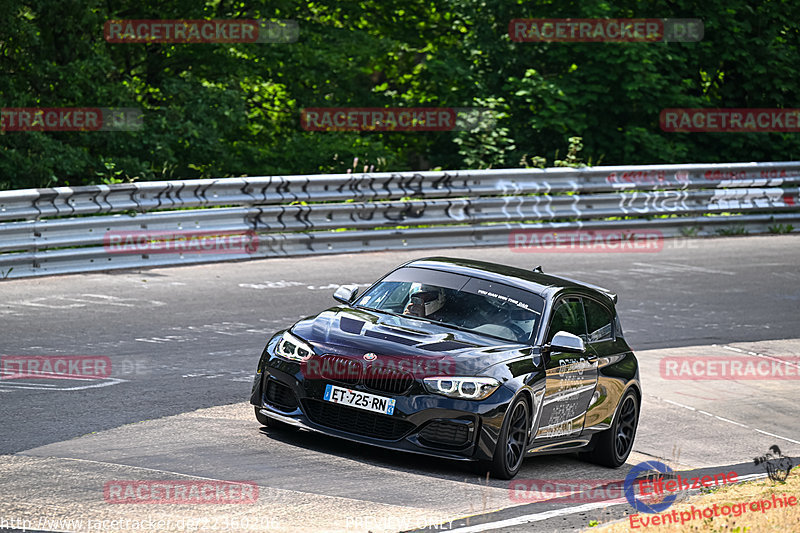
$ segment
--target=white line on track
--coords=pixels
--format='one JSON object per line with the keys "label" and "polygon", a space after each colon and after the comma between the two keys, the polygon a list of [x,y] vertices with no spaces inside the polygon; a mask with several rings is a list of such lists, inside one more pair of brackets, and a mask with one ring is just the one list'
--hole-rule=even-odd
{"label": "white line on track", "polygon": [[535,522],[541,521],[556,517],[589,511],[596,509],[627,502],[625,498],[618,498],[616,499],[590,503],[575,507],[571,507],[547,511],[494,522],[485,523],[467,527],[450,530],[452,532],[470,533],[515,526]]}
{"label": "white line on track", "polygon": [[32,386],[41,387],[55,387],[58,385],[54,384],[32,383],[25,382],[17,383],[4,381],[0,383],[0,387],[28,387]]}
{"label": "white line on track", "polygon": [[[720,346],[724,349],[756,357],[767,359],[771,361],[780,363],[784,364],[788,366],[794,366],[800,369],[800,364],[782,359],[778,357],[747,350],[742,349],[727,345]],[[798,358],[794,358],[795,360]]]}
{"label": "white line on track", "polygon": [[60,391],[73,391],[105,387],[127,382],[128,380],[117,378],[108,378],[101,382],[88,385],[83,385],[71,387],[47,388],[55,386],[51,384],[17,383],[0,382],[0,387],[4,389],[7,393],[13,390],[37,390]]}
{"label": "white line on track", "polygon": [[723,417],[717,416],[719,415],[714,415],[714,417],[724,422],[725,422],[736,425],[741,427],[748,428],[746,425],[738,422],[733,421]]}
{"label": "white line on track", "polygon": [[759,429],[755,429],[755,431],[756,431],[763,434],[788,441],[796,444],[800,444],[800,442],[777,435]]}
{"label": "white line on track", "polygon": [[680,407],[688,409],[693,411],[697,411],[697,409],[693,407],[669,400],[656,397],[656,399],[658,399],[667,403]]}
{"label": "white line on track", "polygon": [[755,431],[772,437],[790,442],[796,444],[800,444],[800,441],[789,438],[764,431],[757,428],[753,428],[744,424],[727,419],[702,410],[670,400],[665,399],[653,396],[655,399],[686,409],[714,418],[724,422],[736,425],[744,428],[751,429]]}

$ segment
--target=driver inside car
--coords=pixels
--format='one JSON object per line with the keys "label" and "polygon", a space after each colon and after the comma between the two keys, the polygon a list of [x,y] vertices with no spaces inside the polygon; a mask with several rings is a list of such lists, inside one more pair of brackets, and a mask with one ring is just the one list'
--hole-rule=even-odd
{"label": "driver inside car", "polygon": [[439,321],[444,319],[443,309],[446,299],[443,288],[415,283],[411,286],[409,300],[402,314],[426,318]]}

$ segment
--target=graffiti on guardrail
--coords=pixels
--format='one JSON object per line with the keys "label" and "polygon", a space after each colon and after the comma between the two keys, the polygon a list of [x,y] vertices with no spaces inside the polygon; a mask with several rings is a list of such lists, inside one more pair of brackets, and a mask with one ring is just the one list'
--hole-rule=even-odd
{"label": "graffiti on guardrail", "polygon": [[521,231],[540,238],[532,249],[539,249],[548,232],[662,232],[664,238],[705,236],[727,231],[787,233],[799,228],[800,162],[726,164],[403,172],[185,180],[6,191],[0,191],[0,278],[247,258],[428,247],[514,245]]}

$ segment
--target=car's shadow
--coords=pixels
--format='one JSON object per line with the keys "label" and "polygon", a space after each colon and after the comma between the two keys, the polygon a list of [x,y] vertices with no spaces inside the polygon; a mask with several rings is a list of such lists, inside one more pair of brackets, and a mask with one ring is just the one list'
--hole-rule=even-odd
{"label": "car's shadow", "polygon": [[[284,444],[377,467],[435,478],[507,489],[510,481],[487,477],[486,472],[481,470],[476,462],[451,460],[407,452],[392,450],[292,428],[273,428],[261,427],[260,432],[264,436]],[[515,479],[563,480],[572,479],[620,479],[625,477],[626,467],[618,470],[598,466],[579,460],[576,453],[528,457]]]}

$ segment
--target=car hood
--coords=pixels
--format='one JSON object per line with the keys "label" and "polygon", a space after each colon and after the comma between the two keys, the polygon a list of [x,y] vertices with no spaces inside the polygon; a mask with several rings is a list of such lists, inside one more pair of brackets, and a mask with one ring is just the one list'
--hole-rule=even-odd
{"label": "car hood", "polygon": [[380,357],[408,359],[433,367],[435,363],[447,363],[438,367],[451,369],[457,375],[474,375],[488,367],[506,360],[534,354],[532,346],[467,332],[406,316],[398,316],[357,308],[339,306],[328,309],[318,314],[299,321],[291,329],[292,333],[309,343],[318,354],[335,354],[359,359],[369,352]]}

